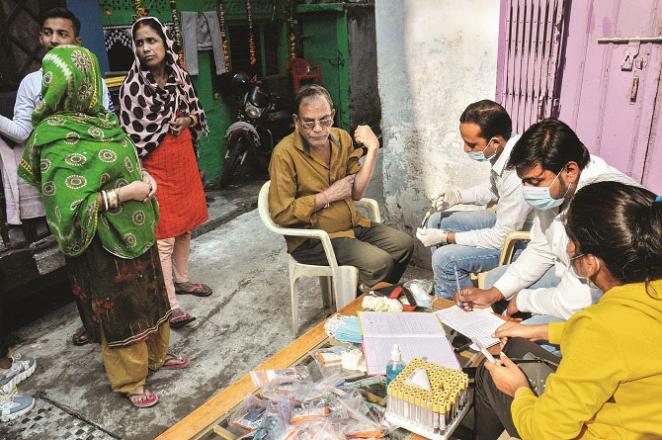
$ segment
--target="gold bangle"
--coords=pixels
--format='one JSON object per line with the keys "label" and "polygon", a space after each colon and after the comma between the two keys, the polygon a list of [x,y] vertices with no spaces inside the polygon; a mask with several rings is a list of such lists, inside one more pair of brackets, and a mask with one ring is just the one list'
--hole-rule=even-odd
{"label": "gold bangle", "polygon": [[113,190],[115,194],[115,201],[116,209],[119,208],[119,207],[121,203],[119,194],[120,188],[117,188]]}
{"label": "gold bangle", "polygon": [[110,210],[117,210],[119,206],[119,200],[118,189],[113,189],[108,193],[109,201],[109,206]]}
{"label": "gold bangle", "polygon": [[112,190],[111,190],[107,192],[108,203],[107,210],[109,211],[113,209],[113,197]]}
{"label": "gold bangle", "polygon": [[108,211],[108,204],[109,204],[108,200],[108,196],[106,191],[102,189],[101,194],[103,207],[103,211]]}

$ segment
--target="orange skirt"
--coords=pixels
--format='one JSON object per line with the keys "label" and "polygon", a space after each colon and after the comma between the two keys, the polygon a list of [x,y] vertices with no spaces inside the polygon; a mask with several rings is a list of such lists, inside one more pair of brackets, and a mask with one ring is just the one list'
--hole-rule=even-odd
{"label": "orange skirt", "polygon": [[156,233],[157,239],[176,237],[190,231],[208,219],[208,214],[203,186],[197,164],[190,131],[186,127],[177,137],[167,133],[159,146],[143,160],[144,167],[150,173],[157,183],[156,197],[159,204],[159,219]]}

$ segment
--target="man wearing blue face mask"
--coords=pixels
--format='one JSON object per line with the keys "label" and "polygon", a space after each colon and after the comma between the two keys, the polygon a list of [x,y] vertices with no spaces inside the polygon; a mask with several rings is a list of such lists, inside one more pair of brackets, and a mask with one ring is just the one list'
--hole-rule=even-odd
{"label": "man wearing blue face mask", "polygon": [[[450,191],[433,201],[433,206],[439,211],[430,218],[427,227],[418,228],[416,236],[424,245],[433,247],[432,263],[436,295],[450,299],[458,287],[469,287],[473,285],[469,277],[470,273],[489,271],[497,266],[502,246],[509,233],[523,228],[532,209],[523,199],[521,182],[515,171],[506,169],[510,154],[519,136],[512,134],[512,121],[506,110],[500,105],[490,100],[482,100],[469,105],[461,115],[459,128],[465,151],[472,160],[490,163],[489,180],[480,185],[458,191]],[[470,211],[446,211],[457,204],[485,205],[496,202],[496,213],[484,210]]]}
{"label": "man wearing blue face mask", "polygon": [[455,294],[455,300],[458,305],[467,309],[488,307],[502,300],[508,300],[507,314],[511,315],[519,311],[535,314],[524,323],[531,324],[566,320],[574,313],[587,307],[598,299],[601,292],[581,279],[572,271],[566,248],[569,241],[562,220],[570,201],[579,188],[601,181],[615,181],[630,185],[637,185],[632,179],[609,165],[602,159],[590,153],[572,130],[563,122],[553,119],[547,119],[532,125],[522,136],[513,149],[507,167],[516,170],[521,180],[524,199],[535,209],[531,234],[532,238],[527,247],[513,264],[492,270],[486,280],[487,289],[465,288]]}

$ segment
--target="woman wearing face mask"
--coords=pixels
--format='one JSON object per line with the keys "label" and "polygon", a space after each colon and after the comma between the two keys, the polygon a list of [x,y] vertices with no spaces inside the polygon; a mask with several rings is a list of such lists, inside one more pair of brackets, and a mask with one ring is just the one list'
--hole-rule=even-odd
{"label": "woman wearing face mask", "polygon": [[160,215],[157,231],[158,247],[169,299],[173,312],[170,322],[171,327],[178,328],[196,319],[180,306],[175,294],[192,294],[198,296],[209,296],[213,292],[207,285],[191,283],[188,278],[188,262],[192,229],[207,220],[208,216],[204,192],[197,165],[193,143],[202,135],[208,132],[207,122],[187,72],[178,64],[172,41],[166,29],[156,18],[146,17],[135,22],[132,29],[135,57],[134,62],[120,91],[121,123],[135,144],[144,167],[155,178],[157,186],[156,197],[159,203]]}
{"label": "woman wearing face mask", "polygon": [[[504,339],[508,338],[500,364],[486,364],[477,371],[476,415],[478,439],[497,439],[505,427],[511,436],[527,439],[661,438],[662,431],[662,346],[659,342],[662,338],[662,199],[645,189],[614,182],[602,182],[586,186],[577,193],[569,209],[565,223],[569,241],[567,251],[577,276],[598,286],[605,293],[598,303],[575,315],[566,322],[530,326],[509,322],[497,329],[495,336]],[[527,378],[510,358],[521,358],[526,351],[554,361],[553,356],[527,340],[545,339],[560,344],[563,357],[556,371],[547,378],[544,392],[538,397],[531,391]]]}

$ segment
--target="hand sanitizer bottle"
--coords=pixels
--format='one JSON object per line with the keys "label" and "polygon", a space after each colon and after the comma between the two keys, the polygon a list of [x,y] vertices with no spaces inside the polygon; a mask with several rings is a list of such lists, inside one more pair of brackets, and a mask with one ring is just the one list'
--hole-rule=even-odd
{"label": "hand sanitizer bottle", "polygon": [[391,359],[386,366],[386,382],[387,386],[405,367],[405,364],[402,360],[401,353],[398,344],[394,344],[391,354]]}

